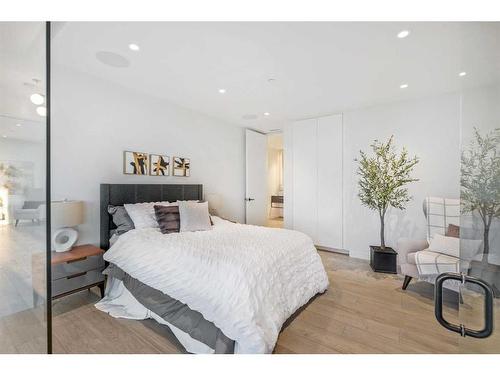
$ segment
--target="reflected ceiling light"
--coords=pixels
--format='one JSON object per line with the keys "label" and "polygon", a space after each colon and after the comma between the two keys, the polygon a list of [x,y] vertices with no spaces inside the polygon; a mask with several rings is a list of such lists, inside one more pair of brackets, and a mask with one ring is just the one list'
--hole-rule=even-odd
{"label": "reflected ceiling light", "polygon": [[36,112],[39,113],[37,114],[43,117],[46,117],[46,107],[42,106],[40,106],[36,108]]}
{"label": "reflected ceiling light", "polygon": [[16,124],[17,127],[21,127],[21,124],[19,123]]}
{"label": "reflected ceiling light", "polygon": [[264,112],[263,115],[266,116],[270,116],[270,113],[268,112]]}
{"label": "reflected ceiling light", "polygon": [[408,87],[408,84],[401,84],[400,87],[402,89],[404,89]]}
{"label": "reflected ceiling light", "polygon": [[44,103],[45,99],[43,95],[36,93],[35,93],[30,96],[30,98],[31,102],[36,105],[40,105]]}
{"label": "reflected ceiling light", "polygon": [[225,94],[226,93],[226,89],[222,88],[217,91],[221,94]]}
{"label": "reflected ceiling light", "polygon": [[133,51],[139,51],[140,49],[140,47],[136,44],[132,43],[128,45],[129,49]]}
{"label": "reflected ceiling light", "polygon": [[7,135],[2,135],[3,138],[7,138]]}
{"label": "reflected ceiling light", "polygon": [[402,39],[407,37],[410,33],[410,31],[408,30],[403,30],[401,31],[397,34],[398,39],[399,38]]}
{"label": "reflected ceiling light", "polygon": [[467,73],[464,71],[462,72],[460,72],[459,75],[461,77],[466,76]]}

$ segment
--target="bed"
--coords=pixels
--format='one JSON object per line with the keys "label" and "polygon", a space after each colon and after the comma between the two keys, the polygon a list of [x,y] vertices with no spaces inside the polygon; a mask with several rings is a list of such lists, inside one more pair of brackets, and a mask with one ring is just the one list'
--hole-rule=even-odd
{"label": "bed", "polygon": [[152,318],[161,324],[167,325],[187,351],[193,353],[272,353],[280,331],[287,319],[316,295],[325,291],[328,286],[328,278],[318,254],[310,238],[300,232],[234,223],[217,217],[212,217],[213,227],[207,231],[173,233],[165,235],[155,228],[135,229],[119,236],[110,248],[109,241],[113,231],[113,223],[107,211],[108,205],[122,205],[128,203],[187,200],[201,200],[203,196],[203,185],[146,185],[102,184],[101,189],[101,248],[108,249],[104,257],[110,266],[104,271],[108,276],[105,298],[96,304],[97,308],[119,318],[138,319]]}

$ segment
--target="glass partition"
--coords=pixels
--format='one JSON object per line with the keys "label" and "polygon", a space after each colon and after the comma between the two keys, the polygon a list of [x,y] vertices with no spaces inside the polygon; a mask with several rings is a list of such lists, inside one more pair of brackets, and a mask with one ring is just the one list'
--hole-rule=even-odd
{"label": "glass partition", "polygon": [[463,274],[476,278],[489,284],[493,293],[492,317],[485,316],[487,294],[482,287],[468,282],[461,285],[462,302],[460,306],[460,320],[467,329],[481,331],[490,317],[493,323],[493,331],[490,337],[483,339],[468,337],[461,338],[460,345],[461,353],[498,353],[500,349],[500,334],[498,328],[500,324],[500,106],[500,84],[481,87],[465,90],[462,95],[462,121],[461,132],[462,136],[461,181],[461,195],[460,248]]}
{"label": "glass partition", "polygon": [[0,22],[0,353],[48,353],[46,285],[46,157],[47,152],[46,133],[46,28],[45,22]]}

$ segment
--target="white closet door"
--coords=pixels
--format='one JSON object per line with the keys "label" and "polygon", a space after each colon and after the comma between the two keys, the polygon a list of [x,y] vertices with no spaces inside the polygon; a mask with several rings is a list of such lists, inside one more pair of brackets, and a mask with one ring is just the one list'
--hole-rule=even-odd
{"label": "white closet door", "polygon": [[317,205],[318,209],[317,214],[317,232],[315,244],[324,247],[335,249],[343,249],[343,243],[342,238],[343,230],[342,225],[343,221],[342,204],[342,185],[343,187],[342,158],[343,152],[342,147],[343,143],[342,136],[342,115],[336,115],[332,116],[318,118],[317,135]]}
{"label": "white closet door", "polygon": [[317,119],[311,119],[294,123],[293,128],[293,211],[293,228],[310,236],[316,243],[317,225],[317,167],[316,163],[317,159]]}

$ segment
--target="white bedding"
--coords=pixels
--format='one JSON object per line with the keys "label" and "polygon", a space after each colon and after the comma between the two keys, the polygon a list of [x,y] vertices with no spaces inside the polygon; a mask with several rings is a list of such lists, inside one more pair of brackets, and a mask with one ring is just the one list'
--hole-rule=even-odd
{"label": "white bedding", "polygon": [[121,235],[113,246],[104,255],[105,260],[113,263],[138,280],[186,304],[203,315],[205,319],[214,323],[228,337],[237,342],[236,348],[239,353],[268,353],[272,352],[282,325],[294,312],[316,294],[325,291],[328,286],[328,278],[318,254],[310,238],[300,232],[237,224],[213,216],[214,226],[210,231],[176,233],[164,235],[156,228],[136,229]]}

